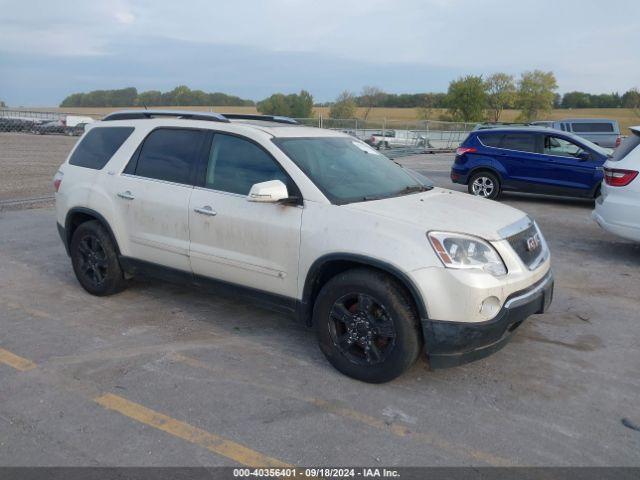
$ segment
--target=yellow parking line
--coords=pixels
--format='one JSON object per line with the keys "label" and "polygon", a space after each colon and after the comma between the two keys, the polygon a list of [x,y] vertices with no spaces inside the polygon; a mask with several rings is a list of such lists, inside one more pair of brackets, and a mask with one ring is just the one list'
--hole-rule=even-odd
{"label": "yellow parking line", "polygon": [[361,423],[373,428],[389,432],[395,436],[406,438],[434,446],[448,452],[472,458],[492,466],[515,466],[516,464],[508,459],[462,444],[450,442],[436,435],[412,430],[408,427],[396,422],[388,422],[353,409],[341,406],[320,398],[304,396],[293,390],[283,386],[275,385],[268,385],[233,373],[227,368],[222,370],[208,363],[180,353],[173,353],[172,358],[179,362],[193,367],[211,371],[215,373],[223,373],[226,378],[237,378],[249,384],[295,398],[313,405],[329,413],[354,421]]}
{"label": "yellow parking line", "polygon": [[17,370],[22,371],[27,371],[36,368],[37,365],[31,361],[27,359],[14,354],[4,349],[0,348],[0,363],[10,366]]}
{"label": "yellow parking line", "polygon": [[95,402],[107,409],[115,411],[144,424],[151,426],[228,458],[240,464],[256,467],[277,467],[284,468],[293,466],[286,463],[253,450],[240,444],[173,418],[116,395],[108,393],[93,399]]}

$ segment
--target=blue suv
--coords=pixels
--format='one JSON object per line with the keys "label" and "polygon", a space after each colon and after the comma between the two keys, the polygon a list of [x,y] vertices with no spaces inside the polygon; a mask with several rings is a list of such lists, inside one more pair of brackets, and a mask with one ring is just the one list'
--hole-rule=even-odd
{"label": "blue suv", "polygon": [[512,127],[473,131],[457,150],[455,160],[451,170],[451,180],[455,183],[468,185],[469,193],[491,199],[497,198],[502,191],[510,191],[593,198],[597,197],[603,177],[602,165],[608,159],[610,152],[589,141],[569,133],[542,127],[530,127],[518,128]]}

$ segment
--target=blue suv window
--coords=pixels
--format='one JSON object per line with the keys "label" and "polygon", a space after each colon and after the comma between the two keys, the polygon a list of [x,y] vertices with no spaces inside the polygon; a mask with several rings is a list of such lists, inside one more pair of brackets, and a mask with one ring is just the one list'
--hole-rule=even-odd
{"label": "blue suv window", "polygon": [[503,136],[503,134],[497,134],[493,133],[495,134],[485,134],[479,135],[480,140],[485,146],[494,147],[499,147]]}
{"label": "blue suv window", "polygon": [[500,145],[501,148],[519,151],[536,153],[536,137],[534,134],[518,133],[508,133],[510,134],[505,134]]}

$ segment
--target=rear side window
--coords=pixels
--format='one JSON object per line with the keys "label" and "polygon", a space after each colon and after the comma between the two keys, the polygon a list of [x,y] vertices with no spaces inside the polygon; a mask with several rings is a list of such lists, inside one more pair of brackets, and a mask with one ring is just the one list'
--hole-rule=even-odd
{"label": "rear side window", "polygon": [[184,184],[191,184],[198,156],[206,137],[206,133],[200,130],[159,128],[153,131],[146,138],[140,151],[135,169],[135,175],[150,178]]}
{"label": "rear side window", "polygon": [[479,135],[480,140],[485,146],[494,147],[499,147],[500,145],[501,140],[503,136],[502,134],[481,134],[483,135]]}
{"label": "rear side window", "polygon": [[272,157],[265,151],[251,142],[238,137],[222,134],[215,134],[207,169],[205,186],[216,190],[244,195],[247,195],[254,184],[272,180],[280,180],[291,189],[288,177]]}
{"label": "rear side window", "polygon": [[572,123],[572,131],[578,133],[611,133],[615,131],[613,124],[608,122],[590,123],[584,123]]}
{"label": "rear side window", "polygon": [[501,148],[519,151],[536,153],[536,136],[532,134],[518,134],[506,134],[503,138],[501,144]]}
{"label": "rear side window", "polygon": [[77,166],[99,170],[103,168],[134,130],[134,127],[98,127],[90,130],[83,138],[77,147],[69,160],[69,164]]}
{"label": "rear side window", "polygon": [[614,151],[611,161],[619,161],[626,157],[630,153],[640,145],[640,134],[633,134],[624,140],[620,146]]}

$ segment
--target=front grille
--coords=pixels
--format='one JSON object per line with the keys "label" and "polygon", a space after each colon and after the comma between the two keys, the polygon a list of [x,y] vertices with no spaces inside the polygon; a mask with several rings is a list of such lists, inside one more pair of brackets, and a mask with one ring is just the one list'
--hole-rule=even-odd
{"label": "front grille", "polygon": [[[526,266],[530,268],[535,265],[540,256],[543,254],[544,244],[544,240],[533,222],[528,228],[512,236],[507,238],[507,240]],[[535,241],[536,237],[538,241]]]}

